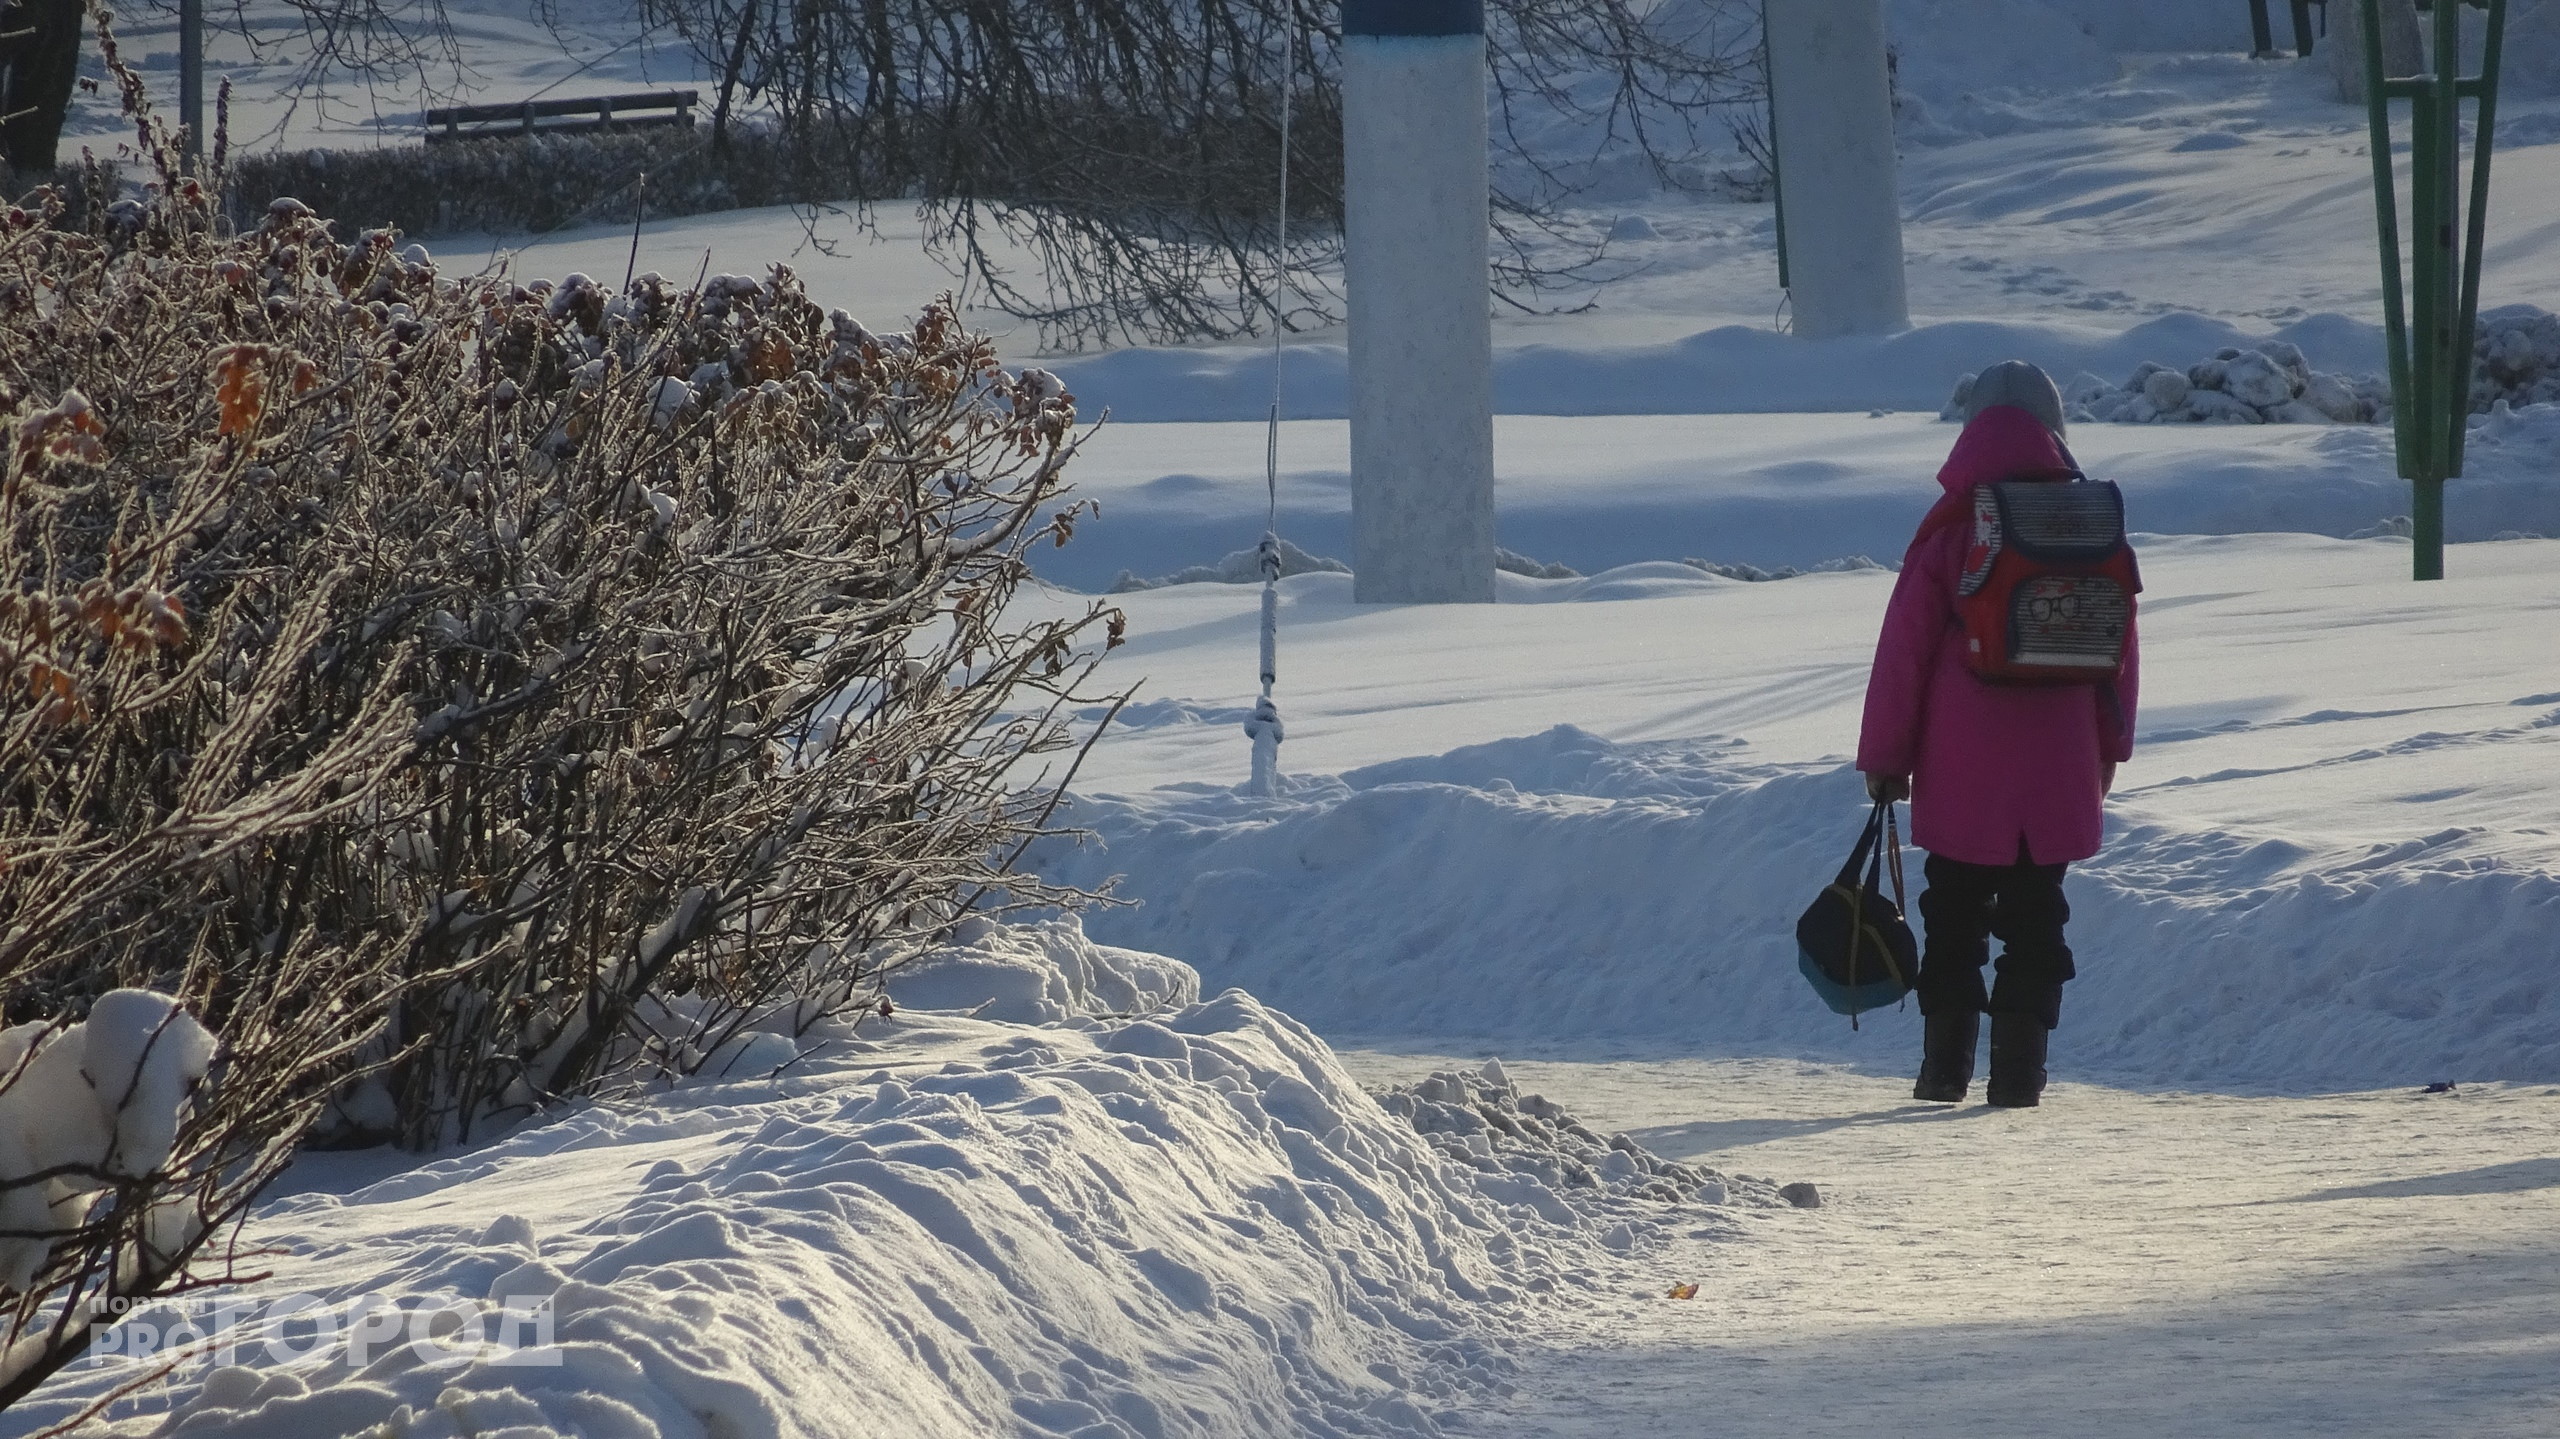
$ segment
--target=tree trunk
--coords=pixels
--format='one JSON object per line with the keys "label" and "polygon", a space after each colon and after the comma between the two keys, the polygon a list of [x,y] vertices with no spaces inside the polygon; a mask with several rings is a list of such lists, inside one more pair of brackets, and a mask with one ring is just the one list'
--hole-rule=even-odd
{"label": "tree trunk", "polygon": [[711,145],[715,152],[724,155],[728,152],[728,125],[734,91],[744,67],[756,22],[757,0],[747,0],[735,37],[724,66],[712,127]]}
{"label": "tree trunk", "polygon": [[59,139],[76,82],[85,15],[81,0],[21,0],[0,8],[0,30],[32,29],[27,39],[0,44],[0,48],[0,160],[19,174],[48,173],[56,168]]}

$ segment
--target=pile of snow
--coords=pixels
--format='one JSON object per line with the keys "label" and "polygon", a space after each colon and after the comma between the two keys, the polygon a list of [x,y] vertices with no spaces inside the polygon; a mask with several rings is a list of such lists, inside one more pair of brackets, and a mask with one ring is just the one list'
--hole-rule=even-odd
{"label": "pile of snow", "polygon": [[1815,563],[1807,567],[1783,566],[1767,569],[1748,564],[1717,562],[1695,557],[1682,557],[1680,563],[1719,577],[1753,583],[1760,583],[1802,577],[1809,574],[1829,574],[1898,569],[1898,565],[1885,565],[1865,555],[1854,555]]}
{"label": "pile of snow", "polygon": [[1518,575],[1533,579],[1550,580],[1566,580],[1583,578],[1582,572],[1564,564],[1543,562],[1508,548],[1496,546],[1495,567],[1498,572]]}
{"label": "pile of snow", "polygon": [[119,988],[96,998],[85,1021],[68,1024],[32,1020],[0,1031],[0,1287],[23,1292],[60,1235],[84,1222],[90,1198],[120,1178],[150,1175],[168,1162],[188,1099],[207,1073],[218,1047],[214,1036],[165,993]]}
{"label": "pile of snow", "polygon": [[[1476,1071],[1440,1071],[1413,1085],[1391,1088],[1378,1096],[1381,1107],[1412,1124],[1447,1160],[1493,1177],[1516,1176],[1512,1191],[1559,1223],[1573,1224],[1581,1217],[1565,1200],[1589,1191],[1668,1204],[1725,1204],[1739,1185],[1751,1189],[1755,1200],[1774,1207],[1774,1186],[1660,1158],[1623,1134],[1604,1136],[1589,1129],[1553,1101],[1536,1094],[1522,1095],[1497,1058]],[[1634,1242],[1635,1228],[1612,1229],[1606,1240],[1619,1247]]]}
{"label": "pile of snow", "polygon": [[[2390,419],[2392,398],[2387,381],[2369,376],[2352,378],[2313,370],[2298,345],[2271,340],[2259,348],[2222,347],[2211,358],[2182,370],[2146,359],[2120,387],[2085,371],[2063,388],[2067,417],[2074,422],[2294,424],[2374,423]],[[1975,377],[1961,377],[1940,417],[1961,420]]]}
{"label": "pile of snow", "polygon": [[962,1011],[993,1022],[1033,1025],[1061,1023],[1078,1018],[1128,1017],[1196,1003],[1200,997],[1199,975],[1189,966],[1163,956],[1093,943],[1073,917],[1061,916],[1030,924],[1006,924],[979,916],[964,922],[945,946],[892,972],[887,984],[894,1002],[908,1009]]}
{"label": "pile of snow", "polygon": [[[2146,424],[2201,423],[2285,423],[2318,424],[2387,423],[2394,403],[2388,380],[2374,375],[2349,376],[2315,370],[2299,345],[2272,338],[2252,346],[2226,345],[2203,362],[2181,369],[2145,359],[2120,386],[2084,370],[2063,389],[2070,420]],[[2470,400],[2472,413],[2483,415],[2502,403],[2511,408],[2560,401],[2560,316],[2532,304],[2495,307],[2478,316]],[[1960,377],[1940,417],[1959,419],[1975,376]]]}
{"label": "pile of snow", "polygon": [[[514,1439],[882,1433],[919,1438],[1294,1434],[1428,1436],[1507,1393],[1511,1351],[1560,1295],[1630,1286],[1626,1265],[1723,1205],[1778,1206],[1767,1184],[1662,1161],[1513,1089],[1495,1065],[1372,1098],[1307,1029],[1237,990],[1200,1003],[1181,964],[1089,944],[1068,918],[1024,931],[987,926],[903,978],[900,1014],[829,1041],[783,1078],[698,1087],[630,1106],[572,1113],[476,1151],[335,1193],[308,1192],[264,1206],[247,1241],[287,1251],[271,1281],[226,1295],[241,1307],[227,1368],[182,1367],[173,1387],[108,1411],[117,1432],[302,1439],[362,1432],[412,1439],[503,1433]],[[9,1418],[57,1420],[134,1372],[113,1364],[71,1372]],[[1063,1017],[1032,1026],[923,1011],[929,1001],[986,1014],[990,1002]],[[1153,993],[1170,1007],[1121,1023],[1069,1013]],[[509,1348],[477,1341],[545,1334],[490,1315],[547,1313],[547,1341]],[[259,1307],[289,1293],[314,1297],[290,1316]],[[1061,971],[1035,988],[1022,978],[1045,962]]]}
{"label": "pile of snow", "polygon": [[[1153,579],[1143,578],[1124,568],[1106,589],[1107,593],[1130,593],[1176,585],[1200,583],[1259,584],[1264,577],[1259,546],[1230,552],[1212,564],[1192,565]],[[1284,537],[1278,540],[1282,578],[1307,573],[1350,573],[1349,566],[1334,558],[1312,554]]]}
{"label": "pile of snow", "polygon": [[2535,305],[2519,304],[2487,310],[2478,317],[2470,400],[2473,413],[2486,413],[2502,401],[2511,407],[2560,401],[2560,317]]}
{"label": "pile of snow", "polygon": [[[1856,1038],[1900,1065],[1906,1019],[1876,1014],[1859,1037],[1817,1004],[1796,972],[1792,924],[1849,848],[1865,804],[1860,778],[1841,763],[1756,764],[1730,739],[1620,744],[1562,725],[1545,733],[1327,775],[1295,775],[1277,800],[1194,784],[1078,800],[1073,818],[1105,841],[1044,860],[1058,877],[1086,883],[1117,873],[1138,905],[1095,917],[1105,936],[1186,954],[1213,982],[1248,985],[1330,1033],[1637,1040],[1782,1053],[1836,1053]],[[2237,829],[2204,832],[2149,812],[2139,791],[2114,803],[2105,852],[2070,873],[2071,942],[2084,956],[2055,1052],[2070,1069],[2166,1079],[2383,1085],[2448,1076],[2560,1081],[2560,998],[2537,978],[2560,918],[2560,872],[2498,857],[2495,825],[2358,850]],[[2560,721],[2560,693],[2518,700],[2508,732],[2414,740],[2409,759],[2440,785],[2465,744],[2511,745],[2524,766]],[[1786,693],[1802,679],[1766,673],[1765,690]],[[2158,793],[2164,802],[2200,781],[2170,779]]]}

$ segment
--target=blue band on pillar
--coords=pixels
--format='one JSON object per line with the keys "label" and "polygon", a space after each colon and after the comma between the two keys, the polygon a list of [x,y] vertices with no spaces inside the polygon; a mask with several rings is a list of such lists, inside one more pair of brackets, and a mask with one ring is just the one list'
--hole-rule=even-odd
{"label": "blue band on pillar", "polygon": [[1342,33],[1346,36],[1452,36],[1481,35],[1484,30],[1482,0],[1342,0]]}

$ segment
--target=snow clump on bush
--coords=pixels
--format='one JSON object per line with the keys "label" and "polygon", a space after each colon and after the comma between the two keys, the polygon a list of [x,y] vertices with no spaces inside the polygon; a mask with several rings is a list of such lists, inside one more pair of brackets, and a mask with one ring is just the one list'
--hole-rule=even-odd
{"label": "snow clump on bush", "polygon": [[0,1031],[0,1190],[0,1289],[23,1295],[60,1241],[84,1227],[96,1193],[159,1172],[170,1160],[185,1107],[218,1051],[216,1037],[167,995],[140,989],[116,989],[97,998],[85,1020],[68,1024],[36,1019]]}

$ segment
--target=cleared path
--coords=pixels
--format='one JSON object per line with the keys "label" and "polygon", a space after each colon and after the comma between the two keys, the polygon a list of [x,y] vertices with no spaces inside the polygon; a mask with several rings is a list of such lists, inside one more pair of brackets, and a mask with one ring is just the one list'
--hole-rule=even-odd
{"label": "cleared path", "polygon": [[[1658,1152],[1736,1172],[1820,1184],[1820,1212],[1742,1212],[1743,1238],[1709,1225],[1660,1261],[1659,1283],[1699,1282],[1692,1303],[1635,1292],[1567,1318],[1528,1362],[1511,1411],[1474,1422],[1480,1435],[1991,1436],[2560,1435],[2560,1086],[2486,1086],[2301,1097],[2152,1092],[2061,1082],[2035,1112],[1913,1105],[1904,1080],[1832,1066],[1765,1059],[1526,1059],[1503,1055],[1513,1077],[1600,1127],[1627,1131]],[[1353,1065],[1381,1082],[1484,1056],[1356,1050]]]}

